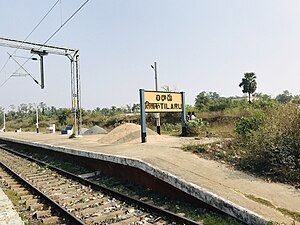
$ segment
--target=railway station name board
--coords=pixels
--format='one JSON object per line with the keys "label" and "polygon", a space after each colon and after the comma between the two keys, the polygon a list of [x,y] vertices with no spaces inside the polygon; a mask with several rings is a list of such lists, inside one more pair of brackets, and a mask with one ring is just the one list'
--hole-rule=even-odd
{"label": "railway station name board", "polygon": [[182,93],[174,92],[164,92],[148,91],[144,91],[144,100],[145,112],[150,112],[148,113],[155,112],[182,112]]}

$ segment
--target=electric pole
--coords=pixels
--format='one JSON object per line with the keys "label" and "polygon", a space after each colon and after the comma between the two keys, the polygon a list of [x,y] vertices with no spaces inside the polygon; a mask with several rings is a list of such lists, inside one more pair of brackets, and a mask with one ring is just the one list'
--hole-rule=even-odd
{"label": "electric pole", "polygon": [[38,105],[36,105],[36,132],[39,133],[39,127],[38,114]]}
{"label": "electric pole", "polygon": [[[158,86],[157,71],[157,64],[158,63],[154,62],[154,67],[152,64],[151,67],[154,71],[155,75],[155,91],[158,91]],[[160,136],[161,133],[160,126],[160,115],[161,114],[157,113],[155,115],[156,120],[157,132]]]}
{"label": "electric pole", "polygon": [[5,132],[6,128],[6,115],[4,110],[3,114],[4,112],[4,122],[3,120],[4,123],[3,128],[3,132]]}

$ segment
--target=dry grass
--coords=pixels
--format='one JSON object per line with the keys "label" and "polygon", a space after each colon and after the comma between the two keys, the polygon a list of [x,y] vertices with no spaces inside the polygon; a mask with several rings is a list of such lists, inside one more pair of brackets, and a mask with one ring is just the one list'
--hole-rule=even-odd
{"label": "dry grass", "polygon": [[244,194],[245,196],[246,197],[254,201],[269,207],[275,209],[285,215],[290,217],[294,220],[298,222],[300,222],[300,214],[299,212],[291,211],[287,209],[274,206],[271,202],[265,199],[258,197],[255,196],[250,194]]}

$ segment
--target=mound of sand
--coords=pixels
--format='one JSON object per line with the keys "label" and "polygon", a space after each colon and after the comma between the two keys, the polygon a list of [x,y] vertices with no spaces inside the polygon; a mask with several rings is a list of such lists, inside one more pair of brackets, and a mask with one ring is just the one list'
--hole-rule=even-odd
{"label": "mound of sand", "polygon": [[104,129],[98,126],[93,126],[93,127],[87,130],[83,133],[81,134],[83,135],[87,135],[102,134],[107,134],[107,131]]}
{"label": "mound of sand", "polygon": [[87,128],[83,128],[83,126],[80,130],[80,133],[81,135],[85,133],[88,129]]}
{"label": "mound of sand", "polygon": [[[140,142],[141,138],[141,129],[140,125],[138,125],[131,123],[126,123],[124,124],[119,126],[114,129],[106,135],[97,141],[100,143],[105,144],[120,144],[125,143]],[[156,132],[148,128],[146,129],[147,135],[147,137],[151,136],[155,136],[159,139],[160,137]]]}

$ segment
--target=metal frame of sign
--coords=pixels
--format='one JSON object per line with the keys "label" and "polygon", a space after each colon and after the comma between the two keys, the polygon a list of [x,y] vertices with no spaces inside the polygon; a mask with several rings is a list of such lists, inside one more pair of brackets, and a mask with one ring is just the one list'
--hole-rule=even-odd
{"label": "metal frame of sign", "polygon": [[[145,91],[144,89],[140,89],[139,91],[140,99],[140,111],[141,129],[141,139],[142,143],[146,143],[147,139],[146,128],[146,121],[145,102]],[[146,91],[149,92],[164,93],[168,94],[172,93],[177,94],[181,94],[182,106],[181,116],[182,130],[182,136],[186,136],[187,134],[186,121],[186,117],[185,98],[185,92],[170,92],[152,91]],[[160,112],[162,113],[166,113],[166,111],[159,111],[159,110],[155,112],[156,113]],[[155,113],[153,112],[152,112],[149,113]]]}

